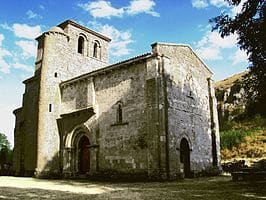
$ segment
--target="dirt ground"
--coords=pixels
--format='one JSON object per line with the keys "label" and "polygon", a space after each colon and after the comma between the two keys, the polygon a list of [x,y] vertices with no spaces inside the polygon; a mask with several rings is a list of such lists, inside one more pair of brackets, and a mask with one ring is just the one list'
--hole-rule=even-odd
{"label": "dirt ground", "polygon": [[99,182],[84,180],[49,180],[28,178],[1,176],[0,179],[0,199],[16,199],[20,200],[39,199],[66,199],[77,200],[81,199],[98,200],[165,200],[163,199],[172,200],[199,200],[203,199],[214,200],[224,199],[233,200],[258,199],[266,199],[266,182],[232,182],[230,176],[226,176],[210,177],[194,179],[188,179],[180,181],[164,182]]}

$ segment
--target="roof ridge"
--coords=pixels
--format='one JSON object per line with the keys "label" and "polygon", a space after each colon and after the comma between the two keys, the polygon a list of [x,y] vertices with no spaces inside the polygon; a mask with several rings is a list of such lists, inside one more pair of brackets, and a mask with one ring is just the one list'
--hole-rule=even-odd
{"label": "roof ridge", "polygon": [[110,38],[106,36],[91,29],[83,25],[81,25],[74,21],[74,20],[69,19],[57,25],[58,26],[62,28],[63,27],[67,25],[68,24],[70,24],[85,31],[97,36],[107,41],[108,42],[112,41],[111,40]]}
{"label": "roof ridge", "polygon": [[83,77],[85,78],[85,77],[89,76],[106,71],[111,70],[114,68],[119,67],[119,66],[124,64],[128,62],[130,62],[136,60],[136,61],[142,59],[143,57],[143,59],[148,56],[150,56],[153,54],[151,53],[144,53],[146,54],[142,54],[126,60],[116,63],[115,63],[111,65],[109,65],[105,67],[94,70],[84,74],[80,75],[76,77],[74,77],[68,80],[61,82],[60,85],[65,84],[69,82],[70,82],[74,81]]}
{"label": "roof ridge", "polygon": [[150,55],[151,55],[151,52],[146,52],[148,53],[145,53],[138,55],[137,56],[126,59],[113,64],[107,66],[109,67],[120,64],[130,61],[136,59]]}

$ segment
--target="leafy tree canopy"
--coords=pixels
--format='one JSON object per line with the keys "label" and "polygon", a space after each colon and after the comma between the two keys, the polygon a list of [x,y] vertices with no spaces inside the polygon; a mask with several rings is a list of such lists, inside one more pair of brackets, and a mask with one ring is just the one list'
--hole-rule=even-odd
{"label": "leafy tree canopy", "polygon": [[6,136],[2,133],[0,133],[0,165],[4,164],[5,163],[12,163],[12,159],[13,153],[11,149],[11,146]]}
{"label": "leafy tree canopy", "polygon": [[238,34],[238,44],[241,49],[246,51],[250,62],[250,67],[249,65],[250,73],[245,77],[244,84],[245,90],[247,94],[247,110],[248,114],[259,114],[266,115],[266,46],[266,37],[265,30],[266,26],[264,17],[266,13],[266,0],[241,0],[224,0],[232,6],[238,6],[242,3],[242,10],[234,16],[226,13],[222,13],[221,15],[211,19],[210,22],[214,23],[213,30],[218,30],[222,38],[232,34]]}
{"label": "leafy tree canopy", "polygon": [[0,133],[0,150],[4,149],[5,148],[10,149],[10,143],[7,138],[7,136],[2,133]]}

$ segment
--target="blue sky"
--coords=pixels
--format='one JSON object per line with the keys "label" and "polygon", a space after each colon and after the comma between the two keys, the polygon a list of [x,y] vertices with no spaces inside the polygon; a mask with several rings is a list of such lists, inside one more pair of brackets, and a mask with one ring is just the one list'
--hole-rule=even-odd
{"label": "blue sky", "polygon": [[230,7],[222,0],[125,0],[121,1],[115,0],[80,0],[76,1],[68,0],[2,0],[0,10],[0,122],[0,132],[6,134],[13,145],[13,132],[15,121],[12,111],[21,106],[22,97],[24,90],[23,80],[32,76],[33,74],[36,51],[36,43],[34,39],[43,32],[56,25],[68,19],[71,19],[85,26],[109,36],[112,40],[109,53],[110,57],[110,63],[114,63],[143,53],[150,52],[151,48],[150,45],[155,42],[163,42],[189,44],[198,54],[214,73],[214,80],[220,80],[235,73],[243,71],[247,68],[248,64],[246,54],[238,49],[236,45],[236,35],[222,39],[217,32],[211,32],[211,26],[208,21],[211,18],[218,15],[222,12],[226,12],[234,15],[238,12],[240,7]]}

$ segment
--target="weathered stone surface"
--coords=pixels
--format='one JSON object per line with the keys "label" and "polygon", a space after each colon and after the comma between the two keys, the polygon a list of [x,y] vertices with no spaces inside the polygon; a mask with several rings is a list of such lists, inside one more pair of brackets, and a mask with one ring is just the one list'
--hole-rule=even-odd
{"label": "weathered stone surface", "polygon": [[223,124],[228,121],[238,118],[245,112],[247,102],[246,95],[243,84],[243,80],[245,75],[247,75],[248,71],[244,71],[244,72],[239,73],[220,81],[216,82],[215,85],[215,90],[216,96],[218,103],[218,108],[219,124]]}
{"label": "weathered stone surface", "polygon": [[[215,97],[210,78],[212,74],[209,70],[188,46],[155,43],[151,53],[136,57],[107,67],[108,56],[107,52],[109,39],[71,21],[66,21],[57,28],[53,28],[38,38],[38,50],[35,76],[29,80],[25,81],[26,87],[23,102],[23,107],[15,111],[16,117],[15,144],[15,161],[16,174],[26,175],[26,171],[37,176],[57,175],[69,177],[85,173],[89,176],[107,176],[148,177],[158,179],[172,179],[204,171],[208,171],[215,167],[220,167],[219,144],[219,137]],[[84,39],[82,52],[78,53],[80,36]],[[188,146],[186,151],[181,145],[181,141],[186,141]],[[96,41],[97,53],[94,53]]]}

